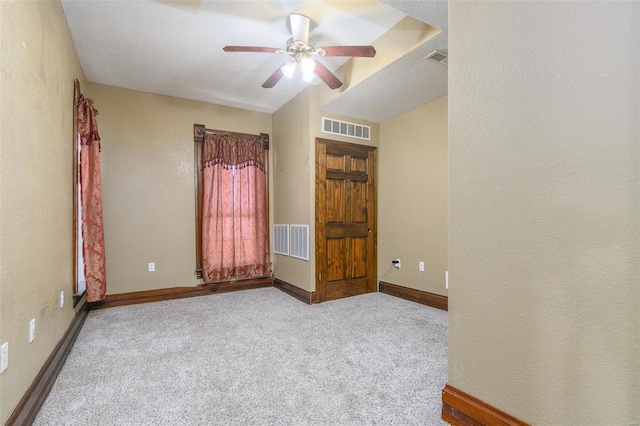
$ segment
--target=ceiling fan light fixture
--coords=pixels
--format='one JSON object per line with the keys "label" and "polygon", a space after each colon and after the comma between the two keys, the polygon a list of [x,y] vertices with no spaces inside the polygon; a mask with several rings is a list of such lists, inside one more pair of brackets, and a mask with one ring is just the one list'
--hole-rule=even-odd
{"label": "ceiling fan light fixture", "polygon": [[303,82],[308,83],[312,81],[314,77],[314,73],[312,72],[303,72]]}
{"label": "ceiling fan light fixture", "polygon": [[286,62],[281,68],[282,74],[290,80],[293,76],[295,72],[296,68],[296,62]]}
{"label": "ceiling fan light fixture", "polygon": [[312,74],[316,66],[316,61],[308,57],[304,57],[300,60],[300,64],[301,70],[306,74]]}
{"label": "ceiling fan light fixture", "polygon": [[309,57],[304,57],[300,59],[300,67],[303,73],[303,81],[307,83],[312,81],[314,77],[314,71],[316,67],[317,62]]}

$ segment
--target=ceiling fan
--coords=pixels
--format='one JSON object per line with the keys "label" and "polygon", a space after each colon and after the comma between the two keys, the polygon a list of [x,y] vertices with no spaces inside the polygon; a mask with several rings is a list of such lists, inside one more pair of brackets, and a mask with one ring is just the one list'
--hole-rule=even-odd
{"label": "ceiling fan", "polygon": [[307,16],[295,13],[290,13],[289,18],[291,26],[292,37],[287,41],[285,49],[266,47],[244,46],[226,46],[222,49],[226,52],[252,52],[286,54],[293,58],[280,67],[261,85],[265,88],[273,88],[283,76],[291,79],[298,65],[303,73],[303,81],[310,82],[315,74],[332,89],[336,89],[342,86],[342,82],[320,62],[314,59],[313,56],[374,57],[376,52],[373,46],[333,46],[315,47],[314,43],[309,37],[309,30],[310,20]]}

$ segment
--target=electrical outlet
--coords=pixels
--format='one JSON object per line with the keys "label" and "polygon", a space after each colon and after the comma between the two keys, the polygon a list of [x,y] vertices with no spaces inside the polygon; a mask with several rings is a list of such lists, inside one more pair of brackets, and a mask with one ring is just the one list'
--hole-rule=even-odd
{"label": "electrical outlet", "polygon": [[448,271],[445,271],[445,288],[448,289],[449,289],[449,280]]}
{"label": "electrical outlet", "polygon": [[60,308],[63,308],[64,306],[64,292],[63,290],[60,294],[60,298],[59,303]]}
{"label": "electrical outlet", "polygon": [[0,348],[0,374],[5,371],[8,367],[8,342],[5,342]]}
{"label": "electrical outlet", "polygon": [[148,262],[148,271],[150,272],[154,272],[155,270],[155,264],[154,262],[150,262],[149,264]]}
{"label": "electrical outlet", "polygon": [[29,343],[31,343],[34,341],[35,337],[35,318],[31,320],[29,324]]}
{"label": "electrical outlet", "polygon": [[401,261],[400,259],[396,259],[392,261],[393,265],[396,269],[401,269]]}
{"label": "electrical outlet", "polygon": [[419,272],[424,272],[425,269],[424,262],[419,262]]}

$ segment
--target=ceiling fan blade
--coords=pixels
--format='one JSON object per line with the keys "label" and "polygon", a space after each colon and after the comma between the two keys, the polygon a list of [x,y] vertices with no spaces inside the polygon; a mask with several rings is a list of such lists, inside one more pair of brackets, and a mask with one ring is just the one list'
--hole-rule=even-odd
{"label": "ceiling fan blade", "polygon": [[283,76],[283,73],[280,67],[276,69],[276,70],[262,85],[263,88],[271,88],[275,86]]}
{"label": "ceiling fan blade", "polygon": [[293,42],[301,41],[305,44],[309,44],[308,43],[310,20],[307,16],[295,13],[291,13],[289,16],[290,20]]}
{"label": "ceiling fan blade", "polygon": [[376,51],[373,46],[328,46],[317,49],[319,50],[321,49],[325,51],[325,53],[323,56],[338,56],[361,57],[375,57]]}
{"label": "ceiling fan blade", "polygon": [[222,49],[226,52],[248,52],[271,53],[277,53],[283,49],[276,48],[266,47],[244,46],[226,46]]}
{"label": "ceiling fan blade", "polygon": [[318,61],[317,61],[314,71],[317,76],[323,81],[332,89],[336,89],[342,86],[343,83],[330,71],[322,64]]}

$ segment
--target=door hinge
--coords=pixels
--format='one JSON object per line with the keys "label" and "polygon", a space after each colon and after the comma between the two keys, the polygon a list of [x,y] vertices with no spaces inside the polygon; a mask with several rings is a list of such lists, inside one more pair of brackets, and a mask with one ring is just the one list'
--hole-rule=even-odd
{"label": "door hinge", "polygon": [[322,275],[323,274],[319,273],[319,281],[322,281]]}

